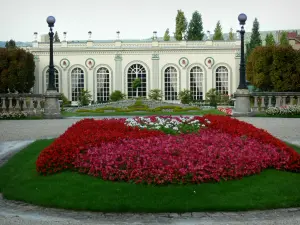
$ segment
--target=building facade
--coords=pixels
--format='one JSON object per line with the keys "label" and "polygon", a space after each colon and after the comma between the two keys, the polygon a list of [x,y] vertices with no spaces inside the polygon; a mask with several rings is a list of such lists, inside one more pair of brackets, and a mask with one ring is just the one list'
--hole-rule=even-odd
{"label": "building facade", "polygon": [[[64,41],[54,44],[55,85],[58,91],[62,93],[73,103],[77,102],[79,93],[84,89],[90,91],[95,102],[105,102],[109,100],[109,96],[114,90],[119,90],[129,98],[140,96],[147,97],[151,89],[160,89],[163,95],[163,99],[167,101],[177,101],[179,91],[186,89],[190,90],[195,100],[205,99],[205,93],[215,87],[220,93],[230,95],[236,91],[239,81],[240,47],[240,41],[213,41],[209,40],[203,41],[159,41],[155,39],[148,41],[126,41],[122,40],[108,41],[94,41],[90,39],[86,41]],[[34,93],[45,93],[47,89],[48,79],[49,53],[49,43],[34,41],[29,51],[34,55],[36,64]],[[136,77],[141,79],[141,86],[136,90],[131,86]]]}

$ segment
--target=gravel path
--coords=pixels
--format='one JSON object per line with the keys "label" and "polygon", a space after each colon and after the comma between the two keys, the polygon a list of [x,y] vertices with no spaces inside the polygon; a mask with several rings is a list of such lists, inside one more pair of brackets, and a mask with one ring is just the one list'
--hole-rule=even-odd
{"label": "gravel path", "polygon": [[[259,211],[242,212],[232,213],[188,213],[182,214],[172,213],[150,214],[112,214],[85,212],[77,212],[65,210],[45,208],[19,202],[4,200],[0,194],[0,225],[52,225],[107,224],[129,225],[133,224],[165,224],[188,225],[219,225],[224,224],[233,225],[244,224],[271,225],[276,224],[295,225],[300,224],[300,208]],[[36,139],[56,137],[63,133],[66,129],[74,123],[80,120],[80,118],[70,118],[59,120],[30,120],[8,121],[0,121],[0,166],[13,154]],[[239,119],[266,130],[275,136],[283,140],[296,144],[300,146],[300,119],[272,118],[259,118],[247,117]]]}

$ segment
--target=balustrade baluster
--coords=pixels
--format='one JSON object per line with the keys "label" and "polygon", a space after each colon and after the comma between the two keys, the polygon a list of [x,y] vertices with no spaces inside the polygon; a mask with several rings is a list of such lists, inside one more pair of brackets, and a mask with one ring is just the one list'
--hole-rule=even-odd
{"label": "balustrade baluster", "polygon": [[281,96],[276,96],[276,105],[274,106],[279,107],[281,106]]}
{"label": "balustrade baluster", "polygon": [[254,102],[253,111],[257,111],[258,109],[258,96],[254,96]]}
{"label": "balustrade baluster", "polygon": [[265,101],[266,97],[265,96],[261,96],[261,110],[264,111],[265,110],[267,106],[266,107]]}
{"label": "balustrade baluster", "polygon": [[272,96],[268,96],[268,107],[272,107]]}
{"label": "balustrade baluster", "polygon": [[12,112],[13,111],[13,107],[12,102],[13,98],[12,97],[8,97],[8,112]]}
{"label": "balustrade baluster", "polygon": [[297,106],[300,106],[300,96],[296,96],[297,98],[297,104],[296,102]]}
{"label": "balustrade baluster", "polygon": [[41,99],[40,98],[36,98],[36,114],[41,114]]}
{"label": "balustrade baluster", "polygon": [[290,99],[289,105],[292,106],[293,105],[294,97],[295,96],[290,96],[289,95]]}
{"label": "balustrade baluster", "polygon": [[2,112],[6,111],[5,97],[2,97],[1,100],[1,106]]}
{"label": "balustrade baluster", "polygon": [[282,106],[286,106],[286,100],[287,96],[282,96]]}
{"label": "balustrade baluster", "polygon": [[21,108],[20,105],[20,98],[16,97],[15,96],[16,103],[15,107],[15,111],[19,112]]}

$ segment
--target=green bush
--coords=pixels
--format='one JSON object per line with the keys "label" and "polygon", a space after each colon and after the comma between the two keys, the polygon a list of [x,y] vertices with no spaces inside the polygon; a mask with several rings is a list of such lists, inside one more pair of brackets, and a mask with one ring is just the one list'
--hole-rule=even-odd
{"label": "green bush", "polygon": [[158,101],[162,100],[162,93],[160,89],[152,89],[151,91],[150,89],[149,98],[149,99]]}
{"label": "green bush", "polygon": [[97,108],[93,111],[98,112],[104,113],[102,112],[104,112],[103,108]]}
{"label": "green bush", "polygon": [[127,96],[120,91],[118,90],[114,91],[110,96],[110,100],[113,101],[118,101],[122,100]]}
{"label": "green bush", "polygon": [[184,89],[184,90],[179,92],[179,98],[182,104],[190,104],[188,103],[192,102],[192,96],[190,90]]}
{"label": "green bush", "polygon": [[90,104],[92,96],[90,93],[90,91],[86,90],[81,90],[79,97],[79,98],[78,102],[80,106],[86,106]]}
{"label": "green bush", "polygon": [[216,108],[217,107],[217,103],[220,103],[221,101],[221,95],[217,92],[215,88],[210,89],[206,94],[206,97],[209,102],[209,105]]}

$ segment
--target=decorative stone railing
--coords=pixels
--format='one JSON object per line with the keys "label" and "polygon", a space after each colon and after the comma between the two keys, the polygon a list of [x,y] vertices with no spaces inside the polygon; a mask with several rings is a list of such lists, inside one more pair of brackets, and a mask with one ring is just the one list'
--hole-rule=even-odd
{"label": "decorative stone railing", "polygon": [[44,95],[38,94],[0,94],[0,112],[14,112],[21,111],[26,113],[29,115],[41,115],[44,111],[44,104],[45,100]]}
{"label": "decorative stone railing", "polygon": [[[240,41],[214,41],[210,40],[202,41],[184,41],[186,40],[180,41],[149,41],[145,40],[139,41],[124,41],[120,40],[112,41],[103,41],[103,42],[88,40],[90,41],[77,41],[79,42],[73,41],[66,41],[54,43],[54,49],[61,48],[85,48],[108,49],[150,49],[152,48],[156,50],[161,49],[166,49],[175,48],[173,49],[182,48],[235,48],[240,49]],[[49,49],[49,42],[32,42],[32,48]]]}
{"label": "decorative stone railing", "polygon": [[254,99],[254,103],[252,107],[252,111],[263,111],[267,109],[269,107],[280,107],[290,105],[300,105],[300,92],[252,92],[251,95]]}

